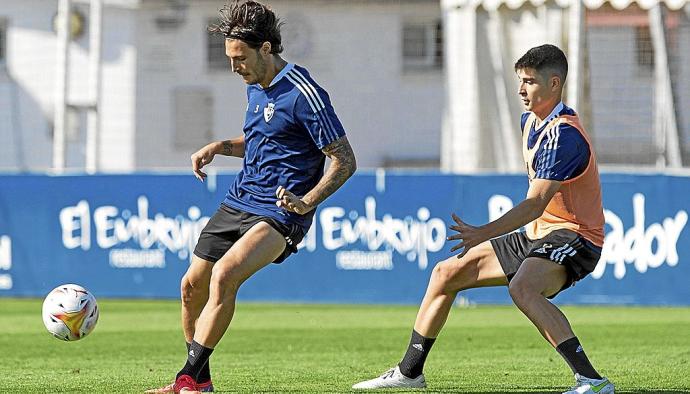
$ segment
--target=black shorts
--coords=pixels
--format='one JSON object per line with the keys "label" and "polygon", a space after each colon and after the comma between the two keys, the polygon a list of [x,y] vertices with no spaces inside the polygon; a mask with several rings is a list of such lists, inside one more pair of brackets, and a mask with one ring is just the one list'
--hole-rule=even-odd
{"label": "black shorts", "polygon": [[[524,232],[515,232],[490,240],[501,266],[509,281],[513,278],[523,261],[529,257],[544,258],[566,267],[568,279],[559,292],[575,284],[594,270],[601,256],[601,248],[587,240],[577,233],[570,230],[560,229],[550,233],[543,238],[531,241]],[[548,298],[553,298],[557,293]]]}
{"label": "black shorts", "polygon": [[215,263],[252,227],[259,222],[266,222],[284,236],[286,241],[286,246],[284,252],[272,263],[281,263],[291,254],[297,252],[297,246],[305,235],[301,226],[294,224],[290,225],[282,223],[270,217],[252,214],[221,204],[220,208],[215,213],[201,232],[194,251],[195,255],[205,260]]}

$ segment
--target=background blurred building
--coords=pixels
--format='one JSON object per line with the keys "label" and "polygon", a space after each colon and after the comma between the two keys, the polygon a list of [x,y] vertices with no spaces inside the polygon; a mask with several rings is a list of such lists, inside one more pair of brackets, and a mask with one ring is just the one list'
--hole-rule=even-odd
{"label": "background blurred building", "polygon": [[[653,2],[631,3],[625,0],[610,3],[566,1],[393,0],[365,1],[274,0],[269,2],[284,21],[285,59],[307,66],[314,78],[328,90],[357,153],[360,167],[407,167],[440,168],[452,171],[521,171],[517,118],[521,111],[511,64],[529,47],[547,42],[559,45],[567,51],[572,65],[567,94],[577,85],[577,103],[567,101],[579,110],[593,137],[602,163],[642,166],[668,166],[668,135],[675,135],[682,165],[690,165],[690,101],[690,8],[684,0],[669,0],[660,7],[671,92],[658,91],[663,84],[649,11]],[[102,31],[101,127],[96,150],[100,172],[187,168],[189,155],[207,142],[239,135],[246,105],[243,81],[230,72],[221,37],[208,36],[205,29],[215,18],[223,0],[104,0]],[[58,69],[55,24],[58,2],[42,0],[0,1],[0,170],[48,170],[53,162],[53,123]],[[86,114],[89,103],[89,0],[74,1],[67,84],[66,168],[80,170],[85,167],[87,123]],[[581,4],[582,34],[573,43],[573,13],[575,4]],[[217,168],[238,168],[239,160],[217,160]],[[670,96],[671,104],[659,101]]]}
{"label": "background blurred building", "polygon": [[522,109],[516,94],[517,85],[513,67],[515,61],[530,48],[550,42],[564,49],[570,62],[564,100],[578,111],[593,140],[601,163],[612,165],[645,166],[672,168],[690,165],[690,83],[690,7],[685,0],[658,1],[654,0],[631,1],[565,0],[443,0],[442,7],[445,17],[448,101],[443,143],[443,168],[455,172],[470,172],[478,170],[521,171],[524,165],[521,158],[518,120]]}
{"label": "background blurred building", "polygon": [[[212,140],[231,138],[241,133],[246,105],[245,86],[241,79],[230,72],[221,37],[210,37],[205,29],[216,17],[222,1],[107,0],[103,12],[101,132],[98,150],[100,169],[106,171],[124,171],[157,168],[187,168],[191,153]],[[438,167],[440,152],[440,131],[443,103],[443,86],[440,6],[437,1],[276,1],[270,3],[285,22],[283,36],[286,60],[304,65],[328,92],[358,154],[358,160],[363,167],[398,166]],[[0,168],[42,170],[51,167],[52,145],[53,96],[55,80],[56,36],[52,26],[58,2],[41,0],[16,1],[0,0],[0,44],[3,49],[0,66]],[[70,44],[68,103],[80,103],[87,99],[88,28],[89,2],[73,2],[73,8],[83,19],[83,30]],[[66,167],[84,167],[85,111],[70,111],[67,144]],[[239,160],[217,160],[220,167],[240,167]]]}

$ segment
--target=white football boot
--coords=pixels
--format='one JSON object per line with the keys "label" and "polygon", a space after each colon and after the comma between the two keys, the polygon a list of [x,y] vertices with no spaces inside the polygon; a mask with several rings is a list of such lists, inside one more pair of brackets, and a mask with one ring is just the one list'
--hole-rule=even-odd
{"label": "white football boot", "polygon": [[609,381],[606,377],[602,377],[602,379],[591,379],[575,373],[576,385],[562,394],[614,394],[614,384]]}
{"label": "white football boot", "polygon": [[376,378],[358,383],[352,386],[353,389],[370,389],[393,388],[426,388],[426,382],[423,374],[421,374],[416,378],[412,379],[405,376],[401,373],[399,367],[398,366],[390,369],[380,376]]}

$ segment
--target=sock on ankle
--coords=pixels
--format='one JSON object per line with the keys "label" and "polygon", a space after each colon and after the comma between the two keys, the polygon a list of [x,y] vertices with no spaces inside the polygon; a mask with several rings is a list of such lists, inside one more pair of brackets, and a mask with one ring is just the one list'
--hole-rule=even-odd
{"label": "sock on ankle", "polygon": [[425,361],[435,341],[435,338],[428,338],[424,337],[414,330],[413,330],[407,350],[402,360],[399,364],[399,367],[402,374],[410,378],[415,378],[422,374]]}
{"label": "sock on ankle", "polygon": [[209,358],[214,349],[205,347],[193,340],[189,347],[187,362],[182,369],[178,372],[177,377],[184,375],[188,375],[195,379],[198,382],[200,382],[199,377],[200,372],[207,363]]}
{"label": "sock on ankle", "polygon": [[[198,383],[203,383],[207,382],[211,380],[210,367],[210,358],[204,365],[200,371],[196,379]],[[189,352],[191,344],[186,342],[187,352]]]}
{"label": "sock on ankle", "polygon": [[577,337],[573,337],[563,342],[555,348],[564,359],[570,367],[573,372],[585,377],[593,379],[600,379],[602,378],[590,363]]}

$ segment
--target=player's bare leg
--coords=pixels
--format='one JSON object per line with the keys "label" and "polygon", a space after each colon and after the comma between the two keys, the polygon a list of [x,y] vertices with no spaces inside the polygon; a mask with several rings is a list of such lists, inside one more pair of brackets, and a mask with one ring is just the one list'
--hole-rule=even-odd
{"label": "player's bare leg", "polygon": [[[191,264],[181,281],[181,317],[183,330],[188,351],[194,336],[195,328],[197,320],[209,298],[209,286],[212,270],[214,263],[193,255]],[[214,387],[211,379],[210,364],[208,360],[199,373],[197,377],[198,388],[204,392],[214,392]]]}
{"label": "player's bare leg", "polygon": [[194,391],[199,389],[198,383],[195,379],[203,367],[230,324],[234,313],[236,296],[241,284],[259,270],[278,258],[285,248],[286,244],[285,237],[275,229],[265,222],[259,222],[243,235],[225,254],[221,259],[216,262],[212,270],[209,287],[209,297],[197,321],[186,364],[177,375],[175,386],[176,391]]}
{"label": "player's bare leg", "polygon": [[530,319],[547,341],[555,347],[562,342],[575,336],[565,315],[554,305],[546,297],[556,294],[567,281],[567,272],[565,267],[546,259],[532,257],[525,260],[511,281],[509,288],[509,292],[516,306]]}
{"label": "player's bare leg", "polygon": [[[241,284],[259,270],[274,261],[284,250],[286,244],[284,236],[264,221],[255,225],[236,242],[221,259],[214,264],[210,272],[208,290],[208,298],[201,312],[196,320],[196,325],[193,329],[193,336],[187,362],[180,372],[173,387],[174,392],[182,391],[197,392],[201,388],[194,378],[206,363],[211,353],[227,329],[233,317],[237,292]],[[169,392],[166,387],[161,389],[148,391],[152,393]],[[191,319],[194,311],[188,310],[187,319]],[[203,274],[206,270],[200,268],[200,272],[194,270],[194,274]]]}
{"label": "player's bare leg", "polygon": [[462,290],[479,287],[508,285],[508,281],[502,269],[490,242],[485,242],[471,249],[466,255],[459,259],[453,256],[438,264],[434,267],[427,290],[418,312],[414,327],[415,331],[425,337],[432,338],[437,337],[446,320],[458,292]]}
{"label": "player's bare leg", "polygon": [[197,322],[194,340],[203,346],[211,348],[215,347],[225,332],[233,317],[237,292],[241,284],[259,270],[278,258],[285,249],[286,243],[284,236],[264,221],[255,225],[234,244],[230,249],[213,267],[209,290],[209,299]]}
{"label": "player's bare leg", "polygon": [[186,342],[189,343],[193,340],[196,322],[208,300],[209,296],[209,285],[212,271],[214,264],[195,255],[193,255],[191,263],[187,271],[181,281],[181,316],[182,326]]}
{"label": "player's bare leg", "polygon": [[[191,263],[187,271],[181,280],[181,321],[184,335],[188,350],[193,339],[196,322],[208,299],[209,293],[209,285],[213,263],[205,260],[193,254]],[[208,361],[200,373],[198,379],[201,386],[199,391],[208,392],[212,392],[214,389],[211,379]],[[174,393],[174,381],[172,383],[162,388],[149,390],[145,393],[153,394]]]}
{"label": "player's bare leg", "polygon": [[591,364],[574,333],[570,324],[565,315],[553,304],[546,297],[556,294],[567,281],[567,272],[565,267],[546,259],[536,258],[529,258],[524,261],[510,283],[509,292],[515,304],[532,322],[537,328],[545,339],[558,351],[574,372],[577,381],[576,385],[569,393],[591,392],[614,393],[614,386],[608,379],[601,377]]}
{"label": "player's bare leg", "polygon": [[356,384],[352,388],[359,389],[384,388],[422,388],[427,386],[422,372],[424,363],[434,341],[445,323],[457,293],[462,290],[479,287],[507,285],[508,281],[502,269],[490,242],[485,242],[470,250],[460,260],[455,256],[451,257],[435,266],[425,295],[418,312],[408,350],[400,364],[374,379]]}

